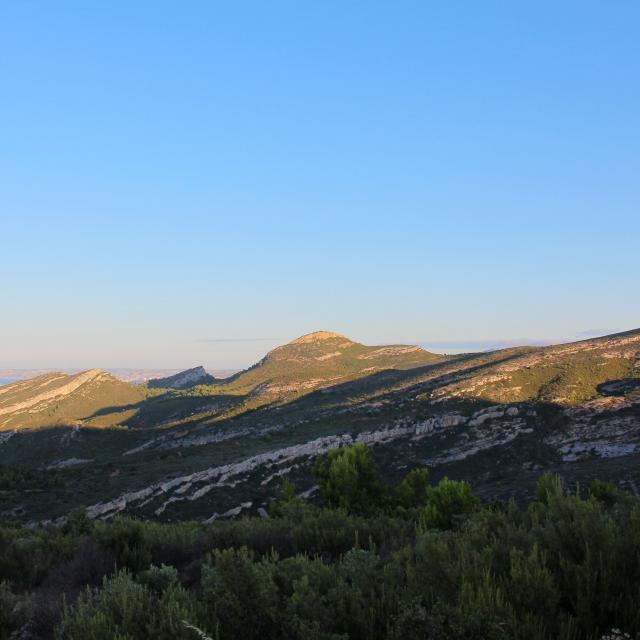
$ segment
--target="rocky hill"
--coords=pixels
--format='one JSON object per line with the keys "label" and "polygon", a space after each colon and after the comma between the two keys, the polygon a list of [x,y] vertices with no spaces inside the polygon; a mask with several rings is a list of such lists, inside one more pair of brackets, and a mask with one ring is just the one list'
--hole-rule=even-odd
{"label": "rocky hill", "polygon": [[[73,425],[80,422],[97,426],[107,426],[124,420],[136,411],[126,409],[128,405],[139,403],[145,399],[146,393],[142,388],[126,383],[99,369],[93,369],[76,374],[52,373],[0,387],[0,430],[4,430],[63,425]],[[113,415],[106,420],[100,413],[109,408],[117,408],[117,419]]]}
{"label": "rocky hill", "polygon": [[214,377],[208,374],[202,366],[198,366],[175,374],[167,377],[150,379],[147,383],[148,388],[175,389],[188,389],[201,384],[212,384],[216,381]]}
{"label": "rocky hill", "polygon": [[502,358],[481,375],[475,375],[467,379],[442,386],[436,394],[441,397],[453,396],[482,399],[494,402],[511,402],[533,400],[569,405],[593,399],[601,394],[600,386],[608,381],[637,377],[640,373],[640,332],[636,330],[594,339],[547,347],[498,351]]}
{"label": "rocky hill", "polygon": [[264,396],[286,396],[315,389],[332,386],[347,381],[371,375],[384,369],[409,369],[441,360],[445,357],[430,353],[417,346],[402,345],[368,346],[355,342],[340,334],[327,331],[317,331],[303,336],[273,350],[254,366],[229,378],[224,384],[225,391],[236,393],[247,393]]}
{"label": "rocky hill", "polygon": [[[410,346],[366,347],[334,333],[310,334],[269,352],[256,366],[227,381],[184,390],[160,390],[134,405],[130,398],[96,413],[110,424],[126,423],[131,429],[90,429],[96,417],[81,423],[70,440],[68,430],[8,431],[0,435],[0,462],[40,468],[55,467],[56,487],[41,494],[5,493],[6,514],[28,521],[61,516],[82,505],[92,517],[108,518],[120,512],[161,519],[205,519],[254,512],[265,505],[285,478],[292,480],[301,494],[312,498],[315,491],[310,471],[314,458],[331,447],[360,441],[370,446],[389,479],[398,478],[407,467],[428,466],[433,477],[467,478],[484,498],[527,499],[544,469],[561,474],[569,484],[585,483],[593,478],[610,479],[633,492],[640,488],[640,334],[639,330],[585,341],[549,347],[525,347],[443,358]],[[13,411],[0,414],[0,419],[39,418],[55,400],[46,394],[63,387],[70,398],[83,389],[83,383],[66,375],[63,379],[41,380],[31,390],[11,384],[11,397],[0,392],[0,408],[13,407]],[[76,412],[83,419],[97,412]],[[106,374],[86,372],[94,376],[101,381]]]}

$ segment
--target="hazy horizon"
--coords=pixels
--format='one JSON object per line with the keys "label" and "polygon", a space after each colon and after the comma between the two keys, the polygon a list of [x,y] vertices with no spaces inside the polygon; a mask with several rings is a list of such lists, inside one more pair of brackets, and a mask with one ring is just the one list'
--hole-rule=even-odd
{"label": "hazy horizon", "polygon": [[437,5],[411,2],[382,6],[288,3],[216,6],[197,1],[184,7],[142,2],[108,5],[8,3],[0,21],[0,57],[4,64],[0,166],[0,258],[3,268],[0,320],[0,367],[21,367],[243,368],[277,345],[318,328],[332,329],[366,344],[401,342],[442,345],[560,341],[602,327],[625,329],[640,326],[638,283],[640,116],[639,4],[566,3]]}
{"label": "hazy horizon", "polygon": [[[418,345],[429,351],[445,354],[454,354],[468,352],[482,352],[517,346],[544,346],[588,339],[637,328],[638,327],[628,327],[624,329],[593,329],[579,332],[571,336],[542,339],[538,338],[492,339],[471,341],[467,340],[454,340],[436,341],[404,339],[381,339],[365,343],[371,345],[400,344]],[[222,366],[214,362],[199,361],[185,362],[180,366],[164,366],[160,363],[147,365],[123,366],[83,360],[83,364],[51,364],[27,366],[6,365],[0,360],[0,371],[15,370],[19,371],[48,370],[60,370],[66,372],[74,372],[94,368],[100,368],[112,371],[130,372],[139,370],[165,372],[163,375],[188,369],[197,366],[202,366],[208,371],[230,372],[246,369],[259,361],[270,350],[304,334],[276,340],[247,340],[251,343],[258,343],[264,345],[262,351],[255,345],[252,357],[248,360],[240,361],[234,366],[230,365]],[[242,339],[216,340],[210,341],[216,343],[242,344]],[[353,335],[346,336],[359,342]]]}

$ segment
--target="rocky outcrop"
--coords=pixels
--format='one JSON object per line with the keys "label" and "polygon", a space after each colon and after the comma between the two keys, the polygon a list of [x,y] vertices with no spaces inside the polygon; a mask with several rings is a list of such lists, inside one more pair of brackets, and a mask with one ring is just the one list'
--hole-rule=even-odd
{"label": "rocky outcrop", "polygon": [[282,476],[295,467],[295,460],[321,455],[333,448],[359,443],[370,445],[389,442],[402,437],[426,437],[440,428],[459,426],[464,423],[464,417],[457,414],[450,414],[431,418],[427,420],[405,424],[400,422],[375,431],[363,432],[354,436],[347,434],[328,436],[276,450],[266,452],[229,464],[211,468],[158,483],[136,491],[126,493],[113,500],[93,505],[86,510],[88,516],[92,518],[108,519],[125,510],[135,510],[151,504],[158,504],[154,511],[156,516],[160,516],[173,502],[198,500],[217,487],[234,486],[245,479],[248,473],[261,466],[273,464],[289,466],[287,470],[276,475]]}
{"label": "rocky outcrop", "polygon": [[7,431],[9,432],[0,433],[0,445],[4,444],[10,440],[16,433],[15,431]]}
{"label": "rocky outcrop", "polygon": [[151,388],[157,388],[174,389],[178,390],[191,388],[201,384],[210,384],[214,382],[215,378],[207,373],[201,365],[178,373],[169,377],[152,379],[148,381],[147,385]]}
{"label": "rocky outcrop", "polygon": [[566,463],[594,458],[615,458],[640,452],[640,418],[638,414],[640,407],[640,398],[605,398],[582,406],[568,409],[564,412],[569,424],[565,430],[547,437],[545,442],[555,448]]}
{"label": "rocky outcrop", "polygon": [[512,421],[503,421],[481,429],[477,429],[465,433],[465,441],[448,449],[439,455],[431,457],[425,460],[425,464],[429,466],[438,466],[462,460],[486,450],[507,444],[516,439],[521,434],[530,433],[534,430],[528,426],[524,420],[516,420]]}
{"label": "rocky outcrop", "polygon": [[382,357],[388,357],[404,355],[423,351],[422,347],[410,345],[393,345],[384,347],[376,348],[365,354],[358,356],[358,359],[363,360],[374,359]]}
{"label": "rocky outcrop", "polygon": [[[209,518],[203,521],[205,524],[209,524],[220,518],[229,518],[238,516],[243,510],[250,509],[254,503],[251,500],[246,502],[242,503],[236,507],[228,510],[221,514],[215,513]],[[266,515],[266,511],[262,508],[262,510]],[[265,517],[262,515],[261,513],[261,517]]]}
{"label": "rocky outcrop", "polygon": [[58,461],[51,464],[46,467],[48,470],[57,469],[61,469],[69,467],[88,463],[93,462],[93,459],[83,459],[74,457]]}

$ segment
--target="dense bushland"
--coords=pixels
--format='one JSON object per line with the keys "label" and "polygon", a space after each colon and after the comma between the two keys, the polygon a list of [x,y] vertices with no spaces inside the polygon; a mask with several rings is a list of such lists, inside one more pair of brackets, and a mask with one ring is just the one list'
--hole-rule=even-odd
{"label": "dense bushland", "polygon": [[510,503],[481,506],[467,484],[446,480],[431,486],[425,470],[412,470],[397,487],[386,486],[377,472],[367,447],[357,446],[331,452],[315,465],[324,505],[315,507],[296,497],[292,485],[285,485],[270,507],[270,518],[254,518],[203,525],[191,522],[163,524],[120,518],[108,523],[92,522],[79,513],[60,528],[0,527],[0,639],[13,637],[97,640],[199,638],[199,629],[210,638],[335,640],[342,639],[541,639],[596,640],[614,632],[620,638],[640,638],[640,501],[603,482],[595,482],[587,493],[569,495],[556,476],[542,476],[535,501],[523,508]]}

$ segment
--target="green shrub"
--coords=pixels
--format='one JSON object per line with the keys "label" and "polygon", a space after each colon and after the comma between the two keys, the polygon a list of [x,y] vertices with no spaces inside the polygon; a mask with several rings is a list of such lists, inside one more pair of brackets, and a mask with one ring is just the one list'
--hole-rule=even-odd
{"label": "green shrub", "polygon": [[539,502],[547,505],[551,499],[560,497],[564,495],[564,489],[561,478],[557,475],[553,474],[549,472],[545,472],[538,481],[536,492],[536,496]]}
{"label": "green shrub", "polygon": [[384,497],[384,489],[370,449],[364,444],[360,443],[352,446],[330,450],[326,455],[318,458],[314,466],[314,472],[320,486],[322,496],[329,506],[342,508],[350,513],[361,514],[371,514],[381,507]]}
{"label": "green shrub", "polygon": [[138,581],[147,586],[153,591],[157,593],[161,593],[171,586],[176,584],[178,580],[178,573],[176,568],[169,565],[162,564],[158,567],[153,565],[147,570],[142,572],[138,575]]}
{"label": "green shrub", "polygon": [[620,493],[615,485],[611,482],[607,482],[599,480],[593,480],[589,486],[589,494],[592,498],[601,502],[605,505],[609,507],[613,506],[620,498]]}
{"label": "green shrub", "polygon": [[214,551],[202,568],[202,585],[204,602],[214,615],[214,620],[219,621],[222,637],[257,638],[275,637],[278,626],[279,604],[277,591],[274,579],[274,564],[267,559],[255,561],[253,553],[243,546],[239,550],[230,549]]}
{"label": "green shrub", "polygon": [[301,518],[309,514],[310,510],[310,506],[308,502],[296,495],[295,487],[290,481],[285,480],[282,484],[275,498],[269,505],[269,516],[276,518],[286,518],[294,520]]}
{"label": "green shrub", "polygon": [[110,578],[105,578],[101,589],[87,590],[75,605],[64,609],[62,621],[56,631],[56,640],[112,640],[118,638],[130,640],[148,640],[194,639],[194,633],[184,625],[183,620],[199,622],[202,618],[202,608],[197,602],[194,596],[179,586],[171,585],[160,594],[154,594],[144,585],[136,582],[128,572],[123,571]]}
{"label": "green shrub", "polygon": [[418,468],[409,472],[395,490],[395,500],[398,505],[407,509],[412,508],[425,507],[427,500],[429,485],[429,477],[427,469],[423,468]]}
{"label": "green shrub", "polygon": [[143,569],[149,566],[151,562],[151,552],[145,538],[146,525],[142,522],[128,518],[117,517],[107,526],[103,526],[97,530],[97,536],[101,545],[109,551],[114,554],[117,566],[121,569],[128,569],[135,572]]}
{"label": "green shrub", "polygon": [[[354,513],[361,491],[347,482],[351,513],[343,506],[319,507],[298,500],[292,487],[282,492],[270,519],[248,518],[228,522],[159,524],[121,518],[109,523],[87,523],[81,517],[62,528],[26,528],[0,525],[0,640],[24,628],[33,637],[51,637],[54,626],[57,640],[88,640],[160,638],[232,640],[236,638],[280,640],[459,640],[598,640],[615,628],[632,639],[640,634],[640,501],[605,483],[593,483],[588,495],[566,493],[557,476],[542,476],[535,499],[525,508],[512,503],[482,507],[467,484],[446,479],[435,486],[426,486],[426,473],[413,471],[397,487],[376,492],[380,499],[368,515]],[[349,453],[350,467],[367,468],[357,454]]]}
{"label": "green shrub", "polygon": [[423,522],[428,528],[449,529],[459,525],[465,517],[477,508],[479,504],[478,498],[473,495],[470,485],[466,482],[454,481],[444,478],[434,487],[429,487],[427,491],[427,504],[423,513]]}
{"label": "green shrub", "polygon": [[0,582],[0,640],[8,640],[13,632],[20,628],[26,621],[27,617],[26,604],[21,598],[12,592],[10,586],[5,582]]}

